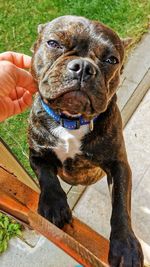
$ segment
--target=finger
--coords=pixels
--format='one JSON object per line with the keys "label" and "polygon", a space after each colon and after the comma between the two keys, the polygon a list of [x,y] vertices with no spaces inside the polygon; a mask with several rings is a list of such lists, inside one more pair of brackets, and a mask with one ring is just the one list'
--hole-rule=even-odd
{"label": "finger", "polygon": [[13,100],[14,100],[18,99],[22,97],[26,91],[24,88],[20,87],[17,87],[11,91],[9,95],[9,97]]}
{"label": "finger", "polygon": [[29,92],[33,94],[34,93],[37,91],[37,86],[32,76],[29,72],[19,68],[16,68],[16,83],[17,87],[22,87],[29,91]]}
{"label": "finger", "polygon": [[9,117],[20,113],[26,109],[27,108],[31,106],[32,102],[32,96],[27,90],[22,97],[18,100],[13,101],[8,97],[0,97],[0,122],[4,121],[5,119]]}
{"label": "finger", "polygon": [[4,60],[9,61],[16,65],[17,67],[22,68],[30,68],[31,66],[31,57],[27,55],[20,53],[18,53],[10,51],[9,52],[5,52],[0,54],[0,60]]}
{"label": "finger", "polygon": [[27,108],[31,106],[32,102],[32,96],[27,90],[24,95],[19,99],[14,101],[13,104],[14,102],[14,114],[18,114],[22,112]]}
{"label": "finger", "polygon": [[4,97],[9,95],[12,89],[14,89],[16,84],[16,69],[17,67],[13,64],[7,61],[0,61],[0,96],[4,96]]}
{"label": "finger", "polygon": [[35,82],[31,74],[28,72],[22,69],[15,66],[14,64],[7,61],[1,61],[0,66],[0,77],[1,75],[0,84],[0,95],[8,96],[16,87],[23,87],[27,90],[31,92],[32,94],[37,91],[37,87]]}

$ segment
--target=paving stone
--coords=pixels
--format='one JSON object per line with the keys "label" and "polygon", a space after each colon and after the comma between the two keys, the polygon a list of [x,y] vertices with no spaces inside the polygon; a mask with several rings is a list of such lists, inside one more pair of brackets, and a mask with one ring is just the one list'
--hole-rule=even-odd
{"label": "paving stone", "polygon": [[148,92],[139,106],[134,114],[131,118],[125,129],[124,134],[127,152],[129,162],[132,170],[133,180],[133,190],[135,190],[146,171],[150,165],[150,129],[149,131],[150,123],[150,91],[148,91]]}
{"label": "paving stone", "polygon": [[137,188],[134,192],[132,200],[132,211],[133,209],[132,215],[133,225],[137,235],[141,238],[148,244],[150,245],[150,166],[142,178]]}
{"label": "paving stone", "polygon": [[25,243],[21,240],[17,238],[12,239],[10,242],[9,249],[4,253],[0,256],[0,266],[3,267],[56,267],[73,267],[77,265],[77,262],[76,262],[69,256],[46,239],[44,237],[40,236],[39,240],[35,247],[32,248]]}
{"label": "paving stone", "polygon": [[110,225],[111,205],[111,200],[108,191],[105,191],[108,193],[102,194],[101,192],[102,188],[100,183],[96,183],[98,184],[98,190],[95,185],[92,185],[88,187],[88,188],[79,201],[77,206],[75,207],[74,211],[74,215],[93,228],[93,229],[107,238],[109,238],[110,232]]}

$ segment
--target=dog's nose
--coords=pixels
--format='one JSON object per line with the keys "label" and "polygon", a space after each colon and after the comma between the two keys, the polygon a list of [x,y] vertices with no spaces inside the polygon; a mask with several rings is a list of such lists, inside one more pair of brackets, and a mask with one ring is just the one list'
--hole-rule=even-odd
{"label": "dog's nose", "polygon": [[90,62],[86,60],[82,59],[75,59],[73,60],[68,63],[67,67],[69,71],[73,76],[73,78],[86,80],[92,78],[90,77],[95,76],[96,72],[96,69],[94,65]]}

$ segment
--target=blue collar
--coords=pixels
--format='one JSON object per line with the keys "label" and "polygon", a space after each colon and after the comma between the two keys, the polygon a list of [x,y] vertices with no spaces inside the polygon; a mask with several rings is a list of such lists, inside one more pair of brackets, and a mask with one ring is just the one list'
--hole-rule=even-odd
{"label": "blue collar", "polygon": [[47,104],[46,105],[42,99],[41,98],[41,102],[42,106],[48,115],[51,117],[58,123],[63,127],[72,130],[79,129],[80,127],[80,126],[89,124],[90,125],[90,129],[93,130],[93,121],[95,121],[98,117],[98,116],[93,119],[94,120],[89,121],[85,120],[82,116],[82,115],[78,117],[74,118],[69,118],[67,117],[63,114],[60,115],[54,112],[54,110],[50,108]]}

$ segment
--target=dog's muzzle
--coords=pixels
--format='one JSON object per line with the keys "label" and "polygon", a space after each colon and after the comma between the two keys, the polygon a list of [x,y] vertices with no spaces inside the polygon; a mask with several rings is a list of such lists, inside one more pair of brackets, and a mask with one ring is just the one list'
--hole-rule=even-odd
{"label": "dog's muzzle", "polygon": [[95,66],[90,62],[86,60],[82,59],[74,59],[68,63],[67,68],[69,71],[69,72],[73,79],[76,79],[80,81],[86,81],[94,77],[97,73],[97,71],[96,66]]}

